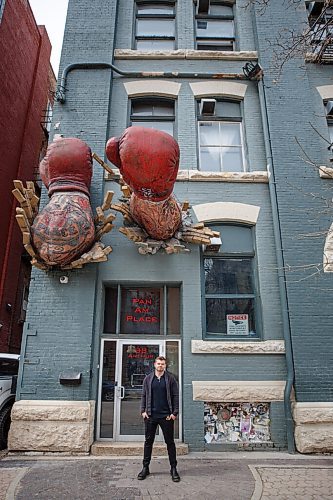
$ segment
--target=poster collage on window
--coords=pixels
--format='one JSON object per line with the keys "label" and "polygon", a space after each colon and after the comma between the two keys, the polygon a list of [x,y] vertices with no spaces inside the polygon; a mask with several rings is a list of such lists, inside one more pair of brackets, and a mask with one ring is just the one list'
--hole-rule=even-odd
{"label": "poster collage on window", "polygon": [[269,403],[214,403],[210,402],[205,404],[204,409],[204,439],[207,444],[235,443],[239,442],[248,443],[263,443],[271,441],[270,429]]}

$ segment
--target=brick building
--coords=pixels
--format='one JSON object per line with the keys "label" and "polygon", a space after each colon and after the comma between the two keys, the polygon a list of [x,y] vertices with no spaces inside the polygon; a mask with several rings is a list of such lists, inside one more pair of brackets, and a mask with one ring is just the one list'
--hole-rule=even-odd
{"label": "brick building", "polygon": [[21,338],[27,305],[31,265],[23,247],[21,234],[15,219],[16,202],[12,194],[14,178],[24,181],[35,180],[39,161],[47,145],[48,135],[47,110],[53,102],[52,90],[55,86],[55,79],[50,63],[51,44],[44,26],[37,26],[28,1],[3,0],[0,5],[0,76],[1,84],[0,107],[1,185],[0,189],[1,205],[0,238],[0,352],[20,352]]}
{"label": "brick building", "polygon": [[[83,139],[102,157],[108,137],[120,135],[130,124],[164,129],[178,140],[182,157],[174,193],[180,201],[190,200],[192,218],[221,232],[222,245],[214,250],[192,246],[189,255],[139,255],[135,245],[114,229],[103,241],[114,248],[108,262],[69,272],[67,284],[60,283],[61,272],[34,271],[22,352],[27,359],[20,369],[18,396],[20,400],[14,407],[10,449],[88,452],[93,441],[96,454],[102,441],[104,446],[126,441],[142,441],[143,428],[138,414],[141,383],[156,353],[166,353],[170,370],[179,377],[182,407],[176,436],[193,450],[259,448],[294,449],[294,438],[299,452],[332,450],[333,367],[331,274],[322,272],[325,238],[331,223],[330,203],[325,205],[330,183],[331,107],[333,88],[331,65],[319,63],[298,53],[284,63],[282,76],[278,80],[272,64],[273,46],[269,45],[285,27],[295,31],[308,24],[313,3],[320,14],[323,2],[300,2],[286,10],[285,2],[270,2],[265,10],[248,6],[246,0],[214,1],[70,0],[61,63],[63,93],[54,113],[58,133]],[[119,185],[95,164],[92,189],[92,204],[99,205],[107,189],[120,196]],[[137,299],[152,307],[158,320],[153,328],[135,326],[133,304]],[[68,385],[59,382],[67,377],[73,381]],[[116,217],[116,229],[122,225],[121,217]],[[80,384],[73,385],[80,373]],[[29,435],[18,431],[29,428]]]}

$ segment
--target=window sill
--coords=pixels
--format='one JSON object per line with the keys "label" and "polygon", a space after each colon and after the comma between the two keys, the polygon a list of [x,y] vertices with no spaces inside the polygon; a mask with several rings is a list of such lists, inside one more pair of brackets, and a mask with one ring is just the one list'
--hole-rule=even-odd
{"label": "window sill", "polygon": [[[205,181],[210,182],[227,182],[260,183],[268,183],[268,171],[239,172],[206,172],[195,170],[179,170],[177,176],[177,182],[183,182],[187,181],[192,182],[201,182]],[[111,167],[114,172],[114,176],[106,172],[104,177],[106,181],[111,181],[120,178],[120,171],[112,165]]]}
{"label": "window sill", "polygon": [[191,340],[191,350],[192,354],[285,354],[285,344],[284,340],[251,341],[244,340],[244,341],[227,340],[219,341]]}
{"label": "window sill", "polygon": [[276,401],[283,401],[284,395],[285,381],[281,380],[259,380],[255,381],[249,380],[227,380],[223,381],[192,381],[193,401],[218,402],[240,402],[263,401],[267,402]]}
{"label": "window sill", "polygon": [[218,182],[234,182],[257,183],[268,183],[268,171],[238,172],[212,172],[193,170],[179,170],[177,177],[177,181],[186,181],[197,182],[201,181]]}
{"label": "window sill", "polygon": [[128,49],[115,49],[114,54],[115,59],[161,59],[165,58],[174,59],[191,59],[226,60],[243,60],[245,61],[258,59],[258,55],[256,51],[206,51],[189,49],[169,50],[144,51]]}

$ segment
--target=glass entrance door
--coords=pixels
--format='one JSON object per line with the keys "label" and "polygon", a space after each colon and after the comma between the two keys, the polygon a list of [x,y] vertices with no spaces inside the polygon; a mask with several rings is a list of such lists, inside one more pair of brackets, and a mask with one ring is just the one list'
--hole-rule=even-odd
{"label": "glass entrance door", "polygon": [[[101,347],[101,361],[99,401],[97,432],[97,439],[123,441],[142,441],[144,434],[144,424],[140,414],[140,402],[142,391],[143,378],[152,371],[155,358],[159,355],[167,356],[168,371],[172,373],[180,383],[179,388],[181,393],[180,372],[180,345],[178,341],[172,340],[133,340],[111,340],[103,339]],[[179,430],[181,429],[181,413],[175,424],[175,439],[181,438]],[[157,435],[156,440],[163,438]]]}
{"label": "glass entrance door", "polygon": [[116,413],[117,417],[116,436],[116,440],[141,440],[144,433],[144,426],[143,421],[140,415],[140,403],[142,391],[142,386],[145,376],[153,370],[154,360],[159,355],[164,355],[164,341],[158,341],[155,342],[149,341],[138,342],[120,341],[118,348],[118,384],[116,388],[116,404],[117,408]]}

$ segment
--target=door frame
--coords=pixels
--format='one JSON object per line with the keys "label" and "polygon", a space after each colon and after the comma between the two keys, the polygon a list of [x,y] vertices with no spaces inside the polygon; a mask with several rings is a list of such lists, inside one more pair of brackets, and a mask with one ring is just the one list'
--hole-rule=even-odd
{"label": "door frame", "polygon": [[[97,406],[96,431],[96,439],[99,441],[113,442],[128,441],[142,441],[144,436],[136,435],[132,436],[124,435],[120,435],[120,411],[121,405],[120,392],[121,388],[120,384],[122,372],[122,348],[124,344],[159,345],[160,349],[160,355],[165,356],[166,352],[166,342],[178,342],[178,360],[179,372],[178,376],[179,390],[179,403],[180,408],[178,417],[179,429],[179,438],[175,439],[176,443],[182,441],[182,370],[181,361],[182,357],[181,348],[181,340],[170,338],[143,339],[130,337],[126,339],[105,338],[101,338],[99,367]],[[103,367],[104,344],[109,341],[116,342],[116,354],[115,381],[117,384],[115,387],[113,425],[113,438],[104,438],[100,436],[101,430],[102,393]],[[159,441],[162,437],[156,435],[156,440]]]}

